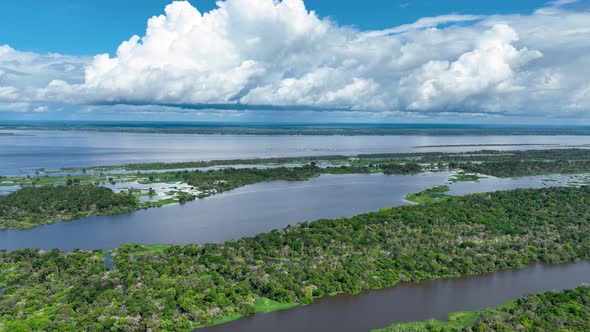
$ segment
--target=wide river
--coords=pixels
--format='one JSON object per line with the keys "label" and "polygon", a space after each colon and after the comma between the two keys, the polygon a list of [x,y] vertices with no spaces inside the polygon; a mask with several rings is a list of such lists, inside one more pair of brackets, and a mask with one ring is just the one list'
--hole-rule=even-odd
{"label": "wide river", "polygon": [[[453,135],[441,136],[415,135],[389,136],[337,136],[227,135],[163,134],[101,132],[69,131],[58,131],[0,130],[0,175],[28,175],[35,168],[57,169],[63,167],[82,167],[144,162],[166,162],[221,159],[219,160],[233,159],[340,154],[347,155],[369,153],[421,152],[432,151],[467,151],[485,149],[529,149],[553,147],[581,146],[590,144],[590,136],[522,135],[482,136]],[[461,145],[498,144],[498,146],[429,147],[419,148],[421,146],[444,145]],[[501,146],[507,144],[542,144],[525,146]],[[18,135],[1,135],[4,133],[14,133]]]}
{"label": "wide river", "polygon": [[298,332],[302,331],[311,332],[337,331],[342,332],[356,332],[385,327],[393,323],[431,319],[445,320],[449,313],[460,311],[481,310],[529,294],[562,289],[574,288],[590,281],[590,261],[558,265],[533,265],[523,269],[508,270],[476,276],[472,276],[415,283],[404,283],[392,288],[368,292],[357,295],[340,295],[322,298],[311,305],[265,314],[257,314],[228,323],[212,327],[196,330],[200,332]]}
{"label": "wide river", "polygon": [[[420,191],[432,186],[444,184],[450,175],[446,172],[413,175],[356,174],[348,175],[324,175],[310,180],[297,182],[279,181],[261,183],[243,187],[217,195],[180,205],[176,204],[118,215],[91,217],[74,221],[51,224],[24,230],[10,230],[0,231],[0,249],[13,250],[27,248],[51,249],[56,248],[68,251],[75,249],[111,249],[129,242],[149,244],[181,244],[225,241],[285,227],[290,224],[324,218],[347,217],[383,208],[408,204],[404,199],[406,194]],[[572,180],[572,176],[556,176],[552,182],[545,182],[546,176],[511,179],[485,178],[475,182],[462,182],[450,184],[450,194],[456,195],[519,188],[533,188],[562,185]]]}
{"label": "wide river", "polygon": [[418,175],[328,175],[300,182],[275,181],[246,186],[232,191],[180,205],[172,205],[113,216],[98,216],[75,221],[52,224],[25,230],[14,230],[0,231],[0,249],[12,250],[26,248],[31,248],[71,250],[75,248],[88,249],[112,249],[124,243],[135,242],[149,244],[165,243],[174,244],[216,242],[258,234],[306,220],[312,221],[321,218],[347,217],[385,207],[403,204],[405,193],[419,191],[433,185],[443,183],[447,177],[448,173],[427,173]]}

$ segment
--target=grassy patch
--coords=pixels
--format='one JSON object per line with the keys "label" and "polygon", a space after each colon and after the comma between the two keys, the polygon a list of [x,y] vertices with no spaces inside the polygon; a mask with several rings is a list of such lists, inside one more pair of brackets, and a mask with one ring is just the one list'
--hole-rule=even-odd
{"label": "grassy patch", "polygon": [[453,175],[450,179],[451,182],[468,182],[475,181],[485,177],[481,177],[475,174],[469,174],[462,172]]}
{"label": "grassy patch", "polygon": [[256,296],[256,302],[254,307],[255,313],[264,313],[282,310],[291,308],[300,305],[292,302],[286,303],[281,303],[264,297]]}
{"label": "grassy patch", "polygon": [[479,319],[503,314],[501,310],[515,307],[515,301],[509,301],[495,308],[488,309],[481,311],[455,312],[448,315],[448,321],[430,320],[415,322],[400,323],[394,324],[386,328],[382,329],[373,330],[373,332],[406,332],[410,331],[414,332],[439,331],[460,331],[467,327],[472,325]]}
{"label": "grassy patch", "polygon": [[[287,303],[282,303],[256,295],[254,297],[255,301],[254,308],[254,313],[266,313],[283,310],[295,307],[301,304],[291,302]],[[230,322],[246,316],[238,313],[223,316],[215,320],[208,324],[203,324],[197,325],[193,328],[199,328],[217,325]]]}
{"label": "grassy patch", "polygon": [[417,193],[412,193],[405,196],[405,200],[417,203],[430,203],[439,201],[451,197],[445,193],[450,190],[448,186],[436,186]]}

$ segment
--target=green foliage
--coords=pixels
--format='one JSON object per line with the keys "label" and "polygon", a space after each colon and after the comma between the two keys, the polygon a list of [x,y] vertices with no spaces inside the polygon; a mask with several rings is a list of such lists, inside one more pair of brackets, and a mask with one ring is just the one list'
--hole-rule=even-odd
{"label": "green foliage", "polygon": [[476,181],[483,177],[481,177],[475,174],[467,174],[463,172],[459,172],[451,177],[450,182],[467,182]]}
{"label": "green foliage", "polygon": [[120,213],[130,211],[138,207],[137,199],[131,195],[114,193],[111,189],[90,185],[70,185],[66,186],[55,186],[29,187],[23,188],[6,196],[0,196],[0,229],[15,228],[26,228],[58,221],[64,221],[87,216]]}
{"label": "green foliage", "polygon": [[310,303],[316,297],[334,293],[357,293],[364,290],[390,287],[401,281],[415,281],[489,272],[539,262],[556,263],[590,259],[590,187],[508,191],[449,198],[439,203],[399,207],[352,217],[303,223],[252,237],[215,244],[151,247],[128,245],[112,251],[113,268],[107,269],[101,251],[91,252],[75,251],[71,253],[24,250],[0,254],[0,284],[6,287],[0,298],[0,325],[28,330],[145,331],[186,330],[266,309]]}
{"label": "green foliage", "polygon": [[417,193],[413,193],[406,195],[405,199],[412,202],[419,203],[431,203],[445,199],[451,197],[445,193],[451,189],[446,185],[444,186],[438,186],[431,188],[425,190]]}
{"label": "green foliage", "polygon": [[[547,149],[542,150],[503,151],[497,150],[484,150],[469,152],[448,153],[442,152],[389,153],[361,154],[354,156],[335,155],[317,156],[273,158],[198,161],[167,163],[151,163],[131,164],[120,166],[106,166],[92,167],[87,169],[99,171],[114,170],[151,170],[174,169],[220,166],[273,164],[302,163],[324,161],[352,163],[354,159],[371,163],[380,163],[385,160],[396,164],[405,163],[414,163],[418,161],[422,163],[478,161],[514,161],[527,160],[531,161],[556,160],[590,160],[590,149]],[[81,171],[83,168],[64,168],[65,171]],[[484,145],[469,145],[475,147]]]}
{"label": "green foliage", "polygon": [[515,160],[515,161],[490,162],[478,163],[461,163],[456,166],[468,172],[485,174],[500,177],[513,177],[552,174],[557,173],[579,173],[590,172],[590,161],[586,160],[568,160],[540,161]]}
{"label": "green foliage", "polygon": [[559,292],[548,292],[536,295],[532,295],[498,307],[481,311],[456,313],[449,315],[449,321],[444,322],[436,320],[395,324],[387,328],[374,331],[376,332],[404,332],[411,331],[415,332],[444,331],[448,332],[459,331],[503,332],[524,330],[529,331],[575,331],[584,332],[590,330],[590,287],[586,286]]}
{"label": "green foliage", "polygon": [[392,163],[394,164],[384,164],[380,165],[381,169],[382,169],[384,174],[414,174],[419,173],[423,171],[422,167],[416,163],[410,163],[398,164]]}

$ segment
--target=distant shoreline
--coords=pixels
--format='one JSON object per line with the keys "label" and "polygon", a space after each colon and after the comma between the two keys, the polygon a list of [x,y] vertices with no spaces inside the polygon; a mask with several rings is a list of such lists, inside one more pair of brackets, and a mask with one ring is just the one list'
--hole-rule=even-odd
{"label": "distant shoreline", "polygon": [[[270,136],[274,135],[345,136],[380,136],[429,135],[436,136],[459,135],[486,136],[497,135],[590,135],[590,126],[572,126],[512,125],[440,124],[367,124],[361,123],[327,124],[251,123],[206,123],[184,122],[101,122],[97,121],[79,122],[41,122],[9,121],[0,123],[0,130],[23,131],[29,130],[40,131],[79,131],[141,133],[176,134],[231,135],[261,135]],[[0,135],[7,136],[1,132]]]}
{"label": "distant shoreline", "polygon": [[4,133],[0,132],[0,137],[5,136],[31,136],[26,134],[8,133]]}

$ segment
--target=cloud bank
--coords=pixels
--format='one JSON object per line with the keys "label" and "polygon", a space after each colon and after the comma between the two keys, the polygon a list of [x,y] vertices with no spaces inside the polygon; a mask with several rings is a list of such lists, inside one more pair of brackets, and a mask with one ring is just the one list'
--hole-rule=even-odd
{"label": "cloud bank", "polygon": [[122,42],[115,55],[101,54],[91,58],[80,58],[57,55],[41,55],[16,51],[7,46],[0,47],[0,105],[31,105],[30,109],[47,109],[45,104],[102,105],[116,104],[177,106],[187,108],[252,109],[331,110],[385,114],[417,113],[423,114],[455,112],[496,115],[523,115],[541,117],[587,116],[590,108],[590,13],[584,8],[568,8],[574,1],[557,1],[529,15],[478,16],[472,15],[447,15],[421,19],[413,23],[380,31],[365,31],[339,25],[308,10],[302,0],[227,0],[218,2],[218,9],[203,14],[187,1],[177,1],[166,6],[164,14],[149,19],[145,33]]}

